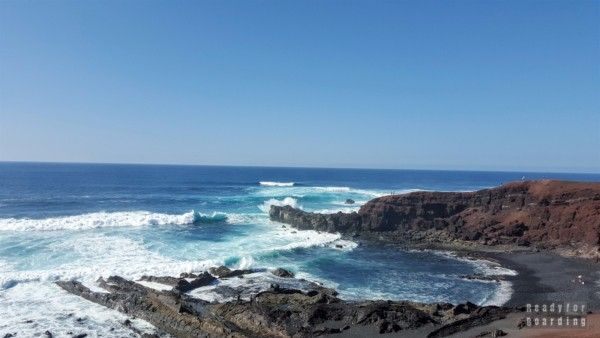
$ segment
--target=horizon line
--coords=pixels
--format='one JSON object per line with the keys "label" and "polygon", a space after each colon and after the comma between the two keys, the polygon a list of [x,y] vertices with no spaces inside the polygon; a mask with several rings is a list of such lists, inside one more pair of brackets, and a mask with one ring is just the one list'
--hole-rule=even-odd
{"label": "horizon line", "polygon": [[547,174],[569,174],[592,175],[600,175],[600,172],[560,171],[546,171],[520,170],[462,169],[434,169],[412,168],[387,168],[365,167],[331,167],[303,165],[246,165],[224,164],[201,164],[179,163],[155,163],[133,162],[103,162],[57,161],[38,161],[4,160],[0,160],[0,163],[46,164],[56,164],[75,165],[79,164],[88,165],[111,165],[166,166],[215,167],[229,167],[252,168],[278,168],[301,169],[324,169],[347,170],[369,170],[392,171],[425,171],[460,172],[480,172],[503,173],[524,173]]}

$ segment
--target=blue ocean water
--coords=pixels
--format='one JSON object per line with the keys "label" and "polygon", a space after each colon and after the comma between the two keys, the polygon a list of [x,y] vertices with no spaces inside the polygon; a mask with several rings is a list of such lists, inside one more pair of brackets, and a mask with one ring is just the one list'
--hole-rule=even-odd
{"label": "blue ocean water", "polygon": [[[280,168],[195,166],[83,164],[0,163],[0,334],[19,331],[26,335],[36,335],[51,327],[57,335],[82,329],[93,336],[130,336],[132,332],[121,325],[122,315],[67,294],[52,283],[57,280],[77,278],[92,288],[97,277],[115,274],[135,279],[145,274],[176,275],[182,272],[200,271],[212,266],[223,264],[233,267],[264,269],[282,267],[292,270],[299,276],[338,288],[342,297],[350,299],[407,299],[419,301],[473,302],[483,304],[502,303],[510,294],[510,285],[464,280],[461,275],[476,273],[511,273],[484,263],[458,259],[446,253],[402,251],[394,248],[357,244],[338,235],[296,230],[268,220],[267,210],[271,204],[287,204],[316,212],[353,211],[372,198],[392,193],[404,193],[416,190],[466,191],[496,186],[508,181],[545,178],[600,181],[600,175],[494,172]],[[69,313],[77,313],[84,321],[76,321]],[[350,197],[357,203],[349,206],[343,202]],[[253,280],[269,279],[266,272]],[[137,326],[149,325],[138,320]]]}

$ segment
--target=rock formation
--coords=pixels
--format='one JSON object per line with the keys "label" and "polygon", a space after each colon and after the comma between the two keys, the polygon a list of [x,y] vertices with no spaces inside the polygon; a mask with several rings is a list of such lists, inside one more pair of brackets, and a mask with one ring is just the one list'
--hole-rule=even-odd
{"label": "rock formation", "polygon": [[311,213],[285,206],[271,206],[270,219],[290,224],[301,229],[310,229],[356,235],[371,235],[384,234],[387,239],[400,242],[417,242],[438,243],[457,240],[485,245],[501,245],[534,246],[538,248],[567,250],[579,256],[598,257],[600,242],[600,183],[568,182],[543,180],[509,183],[499,187],[471,192],[415,192],[403,195],[390,195],[371,200],[354,213],[320,214]]}
{"label": "rock formation", "polygon": [[[417,332],[419,336],[442,337],[503,318],[513,310],[494,306],[481,307],[471,303],[455,305],[444,303],[426,304],[403,301],[369,301],[353,302],[340,299],[334,290],[316,286],[308,291],[282,288],[275,284],[268,289],[255,295],[248,300],[242,299],[220,303],[210,303],[181,292],[156,290],[117,276],[112,276],[107,279],[98,279],[98,285],[109,292],[95,292],[76,281],[61,281],[56,283],[65,290],[93,302],[148,321],[159,329],[176,337],[311,337],[338,333],[348,330],[355,330],[368,335],[380,333],[406,333],[410,336]],[[144,280],[179,285],[172,278],[145,276]],[[205,273],[196,278],[207,280]]]}

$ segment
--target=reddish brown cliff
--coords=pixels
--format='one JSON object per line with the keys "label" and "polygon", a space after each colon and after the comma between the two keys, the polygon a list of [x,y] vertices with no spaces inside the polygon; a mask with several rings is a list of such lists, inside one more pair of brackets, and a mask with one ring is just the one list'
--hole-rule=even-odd
{"label": "reddish brown cliff", "polygon": [[510,183],[499,187],[472,192],[418,192],[402,195],[385,196],[369,201],[357,213],[320,215],[286,207],[272,207],[270,214],[272,219],[292,224],[300,228],[349,233],[378,233],[397,240],[418,240],[429,241],[462,240],[487,245],[505,244],[527,246],[532,245],[542,248],[565,248],[584,256],[597,256],[600,243],[600,183],[568,182],[543,180]]}

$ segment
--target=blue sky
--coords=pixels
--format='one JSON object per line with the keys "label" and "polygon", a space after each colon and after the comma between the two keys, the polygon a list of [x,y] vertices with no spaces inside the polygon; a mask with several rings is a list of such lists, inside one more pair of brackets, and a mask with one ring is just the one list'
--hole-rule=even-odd
{"label": "blue sky", "polygon": [[0,160],[349,167],[600,172],[600,1],[241,1],[1,1],[0,6]]}

